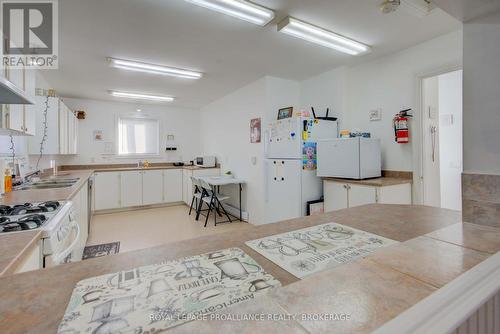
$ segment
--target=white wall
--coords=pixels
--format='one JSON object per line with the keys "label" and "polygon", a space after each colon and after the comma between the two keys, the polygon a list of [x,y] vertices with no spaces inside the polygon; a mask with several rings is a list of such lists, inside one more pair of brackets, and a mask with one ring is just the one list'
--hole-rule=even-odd
{"label": "white wall", "polygon": [[[243,207],[249,214],[249,221],[254,224],[262,224],[267,222],[266,211],[264,160],[264,143],[254,144],[250,143],[250,119],[257,118],[262,118],[262,136],[269,122],[277,118],[278,109],[291,106],[298,109],[300,102],[300,86],[298,82],[271,77],[264,77],[202,108],[201,122],[202,126],[202,141],[205,154],[215,154],[221,164],[223,172],[230,171],[237,177],[247,181],[243,194]],[[237,191],[235,187],[223,190],[232,197],[232,204],[236,205]],[[256,165],[251,164],[252,157],[256,158]]]}
{"label": "white wall", "polygon": [[[462,34],[460,30],[434,39],[397,53],[373,61],[350,68],[348,80],[348,104],[347,111],[350,127],[371,132],[373,136],[382,139],[383,169],[389,170],[416,171],[418,163],[414,158],[414,154],[418,148],[419,134],[418,125],[417,98],[417,76],[421,74],[431,72],[450,65],[460,65],[462,61]],[[411,122],[411,144],[395,144],[392,123],[394,115],[404,108],[414,108],[415,119]],[[369,121],[368,114],[371,109],[382,109],[382,121],[374,122]]]}
{"label": "white wall", "polygon": [[463,99],[462,90],[462,70],[449,73],[438,76],[439,94],[439,151],[440,173],[441,207],[456,210],[461,210],[462,206],[461,176],[462,174],[462,117],[462,103]]}
{"label": "white wall", "polygon": [[[65,163],[78,164],[107,163],[111,162],[120,163],[134,163],[143,158],[128,158],[105,154],[105,143],[110,143],[116,148],[116,139],[117,121],[120,116],[141,116],[160,120],[160,156],[147,159],[152,162],[159,161],[164,162],[187,161],[200,154],[200,118],[198,110],[190,109],[173,108],[162,104],[149,104],[141,106],[141,113],[136,112],[137,106],[131,103],[108,102],[78,99],[63,99],[71,110],[84,110],[87,118],[78,122],[78,155],[70,157],[63,158]],[[177,152],[169,153],[165,151],[167,136],[171,134],[175,135],[175,144],[179,147]],[[104,142],[94,142],[93,137],[93,130],[103,130]]]}
{"label": "white wall", "polygon": [[500,174],[500,11],[493,14],[475,19],[464,24],[464,119],[464,171],[471,173]]}
{"label": "white wall", "polygon": [[330,116],[339,117],[339,128],[342,129],[347,126],[346,122],[347,84],[347,78],[349,69],[346,67],[339,67],[314,77],[308,79],[301,82],[301,108],[306,111],[310,111],[313,106],[318,117],[324,116],[328,107],[330,110]]}
{"label": "white wall", "polygon": [[[417,148],[415,143],[419,141],[418,127],[413,126],[411,136],[411,145],[395,144],[392,126],[392,119],[394,115],[404,108],[417,108],[417,76],[450,65],[460,65],[462,61],[462,31],[456,31],[393,54],[365,63],[348,67],[337,68],[301,82],[301,104],[303,108],[309,110],[312,105],[324,112],[328,106],[340,117],[341,129],[358,130],[371,132],[373,137],[382,139],[382,155],[383,169],[389,170],[410,171],[415,171],[414,155]],[[368,112],[375,109],[382,109],[382,121],[369,122]],[[414,120],[413,125],[419,120]]]}
{"label": "white wall", "polygon": [[[201,109],[201,135],[204,154],[216,155],[223,172],[230,171],[237,177],[247,180],[243,194],[243,209],[249,212],[249,221],[257,225],[264,220],[265,211],[264,200],[263,144],[250,144],[250,120],[254,118],[262,118],[262,125],[264,129],[265,124],[267,101],[267,78],[262,78],[208,105]],[[227,188],[223,191],[231,195],[233,205],[237,196],[236,189]],[[250,162],[253,156],[257,159],[255,166]]]}

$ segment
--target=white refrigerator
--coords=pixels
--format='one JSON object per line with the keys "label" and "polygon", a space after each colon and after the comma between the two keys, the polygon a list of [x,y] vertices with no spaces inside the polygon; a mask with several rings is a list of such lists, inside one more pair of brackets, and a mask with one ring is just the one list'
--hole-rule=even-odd
{"label": "white refrigerator", "polygon": [[379,139],[355,137],[357,138],[333,139],[319,140],[317,146],[318,162],[318,176],[354,179],[363,179],[381,177],[381,144]]}
{"label": "white refrigerator", "polygon": [[305,216],[306,210],[307,201],[318,200],[322,195],[322,183],[316,172],[317,164],[316,146],[319,139],[338,138],[338,125],[336,121],[316,120],[308,118],[301,118],[297,117],[277,121],[270,124],[265,132],[265,153],[266,159],[265,163],[266,183],[266,219],[268,223]]}

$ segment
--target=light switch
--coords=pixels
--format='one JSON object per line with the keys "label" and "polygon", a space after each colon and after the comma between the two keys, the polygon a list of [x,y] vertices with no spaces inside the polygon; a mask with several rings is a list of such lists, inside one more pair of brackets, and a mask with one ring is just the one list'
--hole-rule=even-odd
{"label": "light switch", "polygon": [[256,165],[257,163],[257,157],[253,156],[252,158],[251,156],[251,161],[252,165]]}

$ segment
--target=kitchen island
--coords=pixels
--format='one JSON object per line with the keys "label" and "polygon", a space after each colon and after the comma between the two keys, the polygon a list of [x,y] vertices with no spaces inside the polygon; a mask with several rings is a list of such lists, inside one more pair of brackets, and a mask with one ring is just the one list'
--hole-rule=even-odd
{"label": "kitchen island", "polygon": [[[367,333],[378,327],[494,253],[500,250],[500,234],[483,231],[483,227],[471,224],[462,224],[460,212],[419,206],[382,205],[370,205],[333,212],[318,216],[300,218],[262,226],[236,233],[223,233],[202,238],[163,245],[158,247],[62,265],[58,267],[0,278],[0,326],[12,333],[55,333],[76,283],[84,279],[156,263],[233,247],[241,248],[284,286],[269,295],[235,307],[234,312],[245,308],[266,312],[273,309],[295,313],[323,313],[344,311],[351,313],[352,321],[307,321],[303,323],[296,321],[255,323],[255,326],[270,326],[277,331],[287,327],[319,333],[327,326],[332,329],[339,325],[339,332]],[[330,222],[334,222],[402,242],[381,250],[363,259],[300,280],[250,248],[245,245],[246,241]],[[177,331],[196,332],[199,325],[201,331],[211,331],[212,322],[196,321],[171,329]],[[231,322],[231,331],[246,324]],[[338,294],[343,296],[338,303],[331,304]]]}

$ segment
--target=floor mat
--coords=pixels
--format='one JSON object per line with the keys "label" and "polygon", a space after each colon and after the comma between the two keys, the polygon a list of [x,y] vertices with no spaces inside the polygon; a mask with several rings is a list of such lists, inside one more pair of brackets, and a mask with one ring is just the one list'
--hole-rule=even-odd
{"label": "floor mat", "polygon": [[256,295],[265,293],[281,283],[265,271],[249,256],[240,249],[232,248],[223,250],[142,267],[134,269],[82,280],[76,285],[57,333],[155,333],[214,312],[218,311],[239,303],[254,299]]}
{"label": "floor mat", "polygon": [[357,258],[368,255],[381,247],[388,246],[399,242],[373,234],[335,223],[320,225],[246,242],[247,245],[268,259],[298,278],[303,278],[312,274],[352,261]]}
{"label": "floor mat", "polygon": [[86,246],[84,249],[82,260],[83,258],[83,260],[110,255],[119,253],[120,243],[121,242],[114,242],[110,243],[96,245]]}

